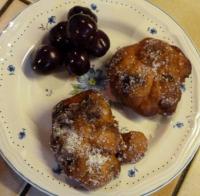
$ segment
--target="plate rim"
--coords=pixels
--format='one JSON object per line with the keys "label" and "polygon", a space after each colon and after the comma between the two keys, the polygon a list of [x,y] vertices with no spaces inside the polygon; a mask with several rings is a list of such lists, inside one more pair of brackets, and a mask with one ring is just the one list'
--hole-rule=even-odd
{"label": "plate rim", "polygon": [[[189,157],[185,162],[181,168],[169,179],[165,180],[162,184],[148,191],[149,192],[142,193],[142,195],[148,195],[153,193],[157,191],[172,181],[177,175],[181,173],[184,169],[190,162],[195,155],[200,146],[200,141],[194,141],[195,145],[196,143],[196,147],[192,152]],[[196,50],[196,54],[200,57],[200,55],[199,51],[196,46],[196,45],[193,41],[190,36],[179,24],[176,20],[165,11],[159,7],[157,7],[154,3],[147,1],[143,0],[142,2],[143,2],[146,4],[148,4],[154,8],[152,9],[157,9],[159,12],[163,14],[171,20],[171,22],[174,22],[177,27],[179,27],[182,32],[182,36],[184,36],[184,40],[185,39],[190,42],[190,45]],[[44,193],[51,195],[58,195],[48,191],[47,189],[43,188],[39,185],[33,182],[27,177],[22,174],[9,160],[5,154],[0,147],[0,154],[2,157],[12,169],[14,171],[28,183],[30,184]],[[46,1],[44,0],[40,0],[34,3],[33,3],[26,8],[21,12],[15,16],[12,20],[10,20],[8,24],[2,31],[2,32],[7,29],[9,29],[9,23],[11,22],[15,22],[16,19],[26,11],[30,9],[37,4],[38,4],[42,1]],[[200,115],[198,115],[196,120],[194,124],[196,125],[198,120],[200,119]],[[195,138],[195,140],[199,137],[200,133],[199,131],[198,134]],[[199,103],[198,106],[197,112],[199,112]],[[1,35],[0,33],[0,37],[4,34],[2,33]],[[196,127],[196,129],[199,129],[199,127]],[[198,72],[199,73],[200,73],[199,69]]]}

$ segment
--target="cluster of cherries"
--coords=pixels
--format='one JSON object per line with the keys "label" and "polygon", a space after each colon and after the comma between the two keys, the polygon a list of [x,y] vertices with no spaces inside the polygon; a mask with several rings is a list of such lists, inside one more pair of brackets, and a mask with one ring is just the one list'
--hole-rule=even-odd
{"label": "cluster of cherries", "polygon": [[110,47],[110,41],[107,35],[101,30],[97,29],[97,17],[89,8],[78,6],[74,6],[76,7],[71,8],[67,15],[68,20],[61,22],[51,29],[49,33],[49,40],[50,44],[46,45],[41,45],[35,53],[34,58],[32,65],[33,70],[39,73],[50,73],[61,65],[65,65],[69,71],[77,75],[82,75],[86,73],[90,68],[90,57],[100,57],[106,54],[106,53]]}

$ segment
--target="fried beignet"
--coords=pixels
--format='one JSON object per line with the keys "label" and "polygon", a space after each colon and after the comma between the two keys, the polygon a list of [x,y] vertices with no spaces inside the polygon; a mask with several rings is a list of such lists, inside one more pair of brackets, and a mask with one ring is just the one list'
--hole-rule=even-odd
{"label": "fried beignet", "polygon": [[181,93],[180,86],[191,73],[191,64],[190,62],[180,49],[175,46],[170,45],[163,41],[151,38],[147,38],[136,44],[125,47],[116,52],[107,68],[107,73],[110,83],[111,89],[116,96],[116,97],[120,99],[122,103],[139,113],[145,116],[151,116],[156,114],[169,115],[174,112],[181,97]]}
{"label": "fried beignet", "polygon": [[143,157],[145,152],[147,149],[147,140],[142,133],[136,132],[124,133],[120,134],[118,127],[118,125],[113,116],[109,104],[99,92],[93,90],[89,90],[62,101],[55,106],[53,113],[53,124],[51,138],[51,147],[59,164],[67,176],[68,177],[78,182],[87,189],[94,189],[102,186],[106,184],[114,178],[118,176],[121,168],[121,163],[137,162]]}
{"label": "fried beignet", "polygon": [[117,176],[120,171],[120,163],[116,157],[115,154],[119,151],[122,138],[118,130],[117,122],[115,121],[108,103],[100,93],[92,90],[88,90],[77,95],[62,101],[55,106],[53,113],[53,125],[51,139],[51,147],[54,152],[58,162],[68,177],[80,182],[81,185],[87,189],[93,189],[104,185]]}
{"label": "fried beignet", "polygon": [[148,144],[147,139],[143,133],[139,132],[132,131],[127,133],[122,133],[122,137],[125,144],[123,150],[122,148],[121,157],[121,162],[124,163],[135,163],[137,162],[144,157],[144,155],[147,150]]}

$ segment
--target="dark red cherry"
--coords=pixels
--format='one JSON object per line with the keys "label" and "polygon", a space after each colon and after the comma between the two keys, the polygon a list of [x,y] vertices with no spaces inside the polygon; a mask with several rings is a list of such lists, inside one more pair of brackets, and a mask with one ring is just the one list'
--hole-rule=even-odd
{"label": "dark red cherry", "polygon": [[84,14],[89,16],[94,19],[97,23],[97,17],[89,8],[80,6],[75,6],[69,10],[68,15],[68,19],[70,19],[73,15],[78,14]]}
{"label": "dark red cherry", "polygon": [[48,73],[52,71],[56,68],[60,66],[62,62],[62,59],[60,53],[59,54],[58,50],[51,46],[47,45],[41,45],[37,50],[34,56],[34,59],[32,63],[32,69],[37,72],[40,73],[44,73],[44,74]]}
{"label": "dark red cherry", "polygon": [[73,16],[72,16],[69,21],[67,27],[67,32],[69,37],[76,46],[86,47],[88,45],[88,41],[93,37],[96,32],[97,28],[96,22],[88,16],[83,14],[77,14]]}
{"label": "dark red cherry", "polygon": [[90,54],[96,57],[100,57],[106,54],[107,50],[108,51],[110,47],[110,41],[107,35],[102,30],[98,30],[95,35],[93,40],[88,44],[89,48],[88,46],[89,52]]}
{"label": "dark red cherry", "polygon": [[66,57],[65,58],[65,64],[70,70],[73,73],[80,76],[88,72],[90,68],[90,63],[88,54],[84,51],[82,51],[78,49],[74,49],[67,53]]}
{"label": "dark red cherry", "polygon": [[56,25],[56,26],[52,28],[49,34],[50,43],[55,47],[62,51],[63,50],[69,50],[72,46],[71,42],[67,35],[66,30],[67,26],[67,22],[61,22]]}

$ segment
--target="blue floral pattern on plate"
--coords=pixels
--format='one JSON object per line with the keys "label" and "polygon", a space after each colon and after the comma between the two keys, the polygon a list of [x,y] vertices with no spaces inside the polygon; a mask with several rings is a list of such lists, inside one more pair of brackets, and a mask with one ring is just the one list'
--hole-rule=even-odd
{"label": "blue floral pattern on plate", "polygon": [[15,73],[15,66],[13,65],[8,65],[7,69],[9,73],[9,75],[14,75]]}
{"label": "blue floral pattern on plate", "polygon": [[49,24],[53,24],[56,23],[56,16],[52,16],[48,18],[48,22]]}
{"label": "blue floral pattern on plate", "polygon": [[174,126],[173,124],[173,128],[182,128],[184,125],[185,124],[181,122],[177,122]]}
{"label": "blue floral pattern on plate", "polygon": [[135,166],[133,169],[128,170],[128,176],[131,177],[135,177],[137,172],[138,172],[138,170]]}
{"label": "blue floral pattern on plate", "polygon": [[91,7],[91,9],[95,11],[97,9],[97,5],[93,3],[92,3],[90,7]]}
{"label": "blue floral pattern on plate", "polygon": [[26,136],[26,131],[25,133],[26,129],[22,128],[23,129],[19,132],[18,137],[20,140],[24,139]]}
{"label": "blue floral pattern on plate", "polygon": [[181,84],[180,87],[181,91],[184,92],[186,91],[186,87],[185,84]]}
{"label": "blue floral pattern on plate", "polygon": [[50,16],[48,19],[46,24],[44,25],[45,24],[41,24],[38,28],[41,30],[46,31],[44,30],[49,30],[49,25],[55,24],[56,22],[56,16]]}
{"label": "blue floral pattern on plate", "polygon": [[105,75],[101,69],[97,69],[91,68],[87,73],[79,77],[77,77],[77,84],[72,84],[73,90],[71,94],[75,95],[76,94],[86,90],[92,89],[97,90],[104,90],[106,86],[107,82],[106,76]]}
{"label": "blue floral pattern on plate", "polygon": [[61,167],[58,165],[56,167],[51,170],[55,173],[55,174],[60,175],[62,171]]}
{"label": "blue floral pattern on plate", "polygon": [[157,34],[157,30],[154,28],[148,27],[147,31],[153,35],[153,34]]}

